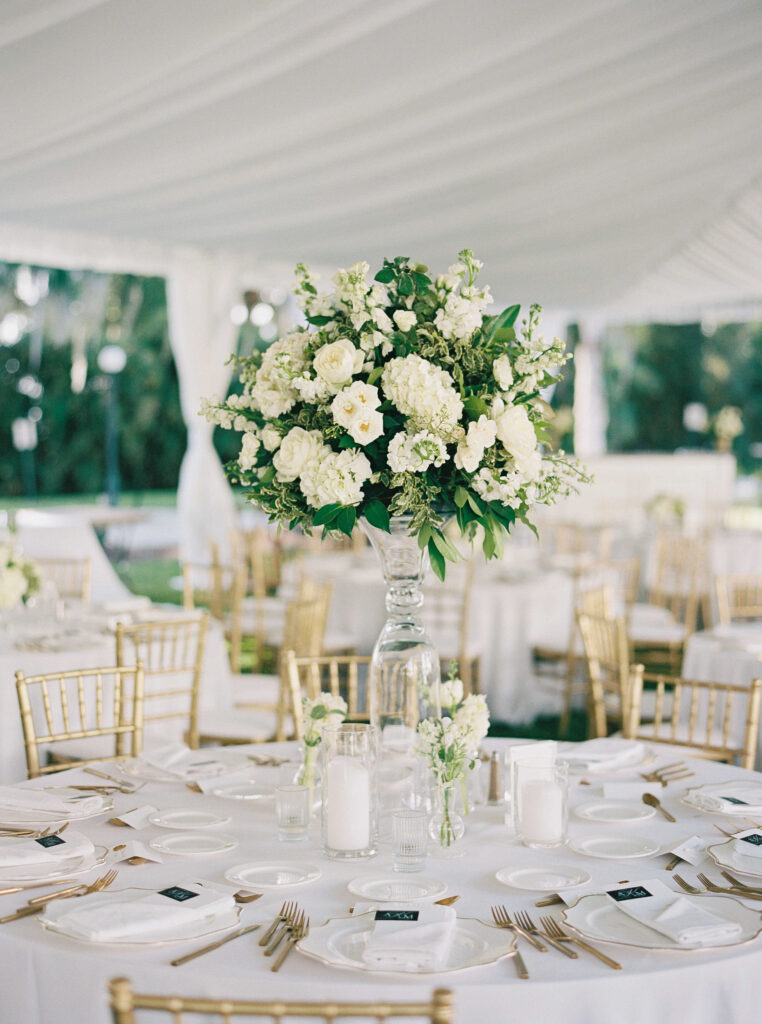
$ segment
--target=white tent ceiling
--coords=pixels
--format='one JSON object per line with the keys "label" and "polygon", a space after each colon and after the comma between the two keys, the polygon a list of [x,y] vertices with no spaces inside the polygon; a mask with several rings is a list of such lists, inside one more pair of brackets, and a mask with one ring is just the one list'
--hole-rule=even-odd
{"label": "white tent ceiling", "polygon": [[762,298],[762,5],[756,0],[387,0],[4,0],[0,7],[0,258],[165,273],[188,248],[231,254],[248,273],[283,283],[297,259],[326,268],[403,253],[444,268],[466,244],[484,260],[496,296],[578,312],[605,308],[645,315],[718,304],[739,306]]}

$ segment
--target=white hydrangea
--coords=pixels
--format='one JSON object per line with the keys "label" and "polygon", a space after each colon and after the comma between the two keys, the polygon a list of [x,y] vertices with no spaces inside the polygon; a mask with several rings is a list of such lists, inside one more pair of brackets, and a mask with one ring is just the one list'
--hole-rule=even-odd
{"label": "white hydrangea", "polygon": [[260,440],[255,434],[248,432],[243,434],[242,443],[242,447],[238,459],[238,465],[243,472],[250,471],[254,466],[256,461],[257,453],[260,447]]}
{"label": "white hydrangea", "polygon": [[463,404],[451,376],[448,372],[416,354],[391,359],[384,369],[382,377],[382,388],[385,395],[409,421],[408,427],[414,430],[431,430],[446,439],[455,439],[460,429],[459,422],[463,412]]}
{"label": "white hydrangea", "polygon": [[298,394],[293,385],[294,378],[300,375],[307,367],[305,351],[310,335],[300,330],[291,333],[270,345],[263,355],[262,362],[256,373],[255,381],[249,392],[253,404],[268,418],[275,418],[290,410],[298,398]]}
{"label": "white hydrangea", "polygon": [[27,591],[27,580],[22,570],[16,566],[5,565],[0,567],[0,608],[11,608],[21,601]]}
{"label": "white hydrangea", "polygon": [[466,697],[459,709],[455,712],[453,720],[456,726],[461,730],[464,741],[473,753],[477,752],[479,743],[487,734],[489,726],[489,713],[484,695],[472,695]]}
{"label": "white hydrangea", "polygon": [[492,446],[495,442],[497,431],[497,424],[485,415],[481,415],[477,421],[469,423],[465,438],[459,442],[454,459],[456,467],[470,473],[475,472],[479,465],[487,448]]}
{"label": "white hydrangea", "polygon": [[412,435],[402,430],[394,436],[389,444],[387,455],[387,461],[393,472],[423,472],[431,466],[439,467],[447,460],[448,456],[445,443],[436,435],[428,431],[421,431]]}
{"label": "white hydrangea", "polygon": [[300,488],[307,501],[312,507],[319,508],[327,504],[337,503],[347,506],[359,504],[363,496],[362,486],[372,475],[371,465],[366,456],[357,449],[345,449],[337,454],[322,444],[314,457],[307,462],[300,475]]}
{"label": "white hydrangea", "polygon": [[284,437],[279,448],[272,458],[278,480],[285,483],[294,481],[302,474],[307,464],[316,461],[323,446],[320,432],[316,430],[312,431],[307,431],[300,427],[294,427]]}

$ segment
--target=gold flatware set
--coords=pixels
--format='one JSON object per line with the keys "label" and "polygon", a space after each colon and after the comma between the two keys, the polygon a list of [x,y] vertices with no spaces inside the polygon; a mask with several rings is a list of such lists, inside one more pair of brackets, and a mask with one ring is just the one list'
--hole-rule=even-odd
{"label": "gold flatware set", "polygon": [[659,783],[662,787],[666,787],[670,782],[679,781],[691,777],[695,775],[684,762],[677,762],[649,772],[639,773],[641,778],[648,782],[655,783]]}
{"label": "gold flatware set", "polygon": [[28,901],[27,905],[4,917],[0,918],[0,923],[5,923],[35,914],[41,911],[51,902],[55,900],[83,896],[106,889],[118,878],[118,872],[113,869],[89,884],[80,884],[43,896],[35,897]]}

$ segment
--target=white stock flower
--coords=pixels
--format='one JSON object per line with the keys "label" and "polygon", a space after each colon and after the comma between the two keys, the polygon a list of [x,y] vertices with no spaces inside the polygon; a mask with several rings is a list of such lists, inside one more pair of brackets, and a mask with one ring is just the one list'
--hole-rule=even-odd
{"label": "white stock flower", "polygon": [[324,402],[329,398],[332,393],[331,387],[326,381],[319,377],[310,377],[306,375],[295,378],[292,383],[294,389],[302,400],[307,403],[316,404]]}
{"label": "white stock flower", "polygon": [[498,385],[502,391],[507,391],[511,386],[513,382],[513,373],[511,361],[508,355],[505,354],[498,357],[493,364],[493,374]]}
{"label": "white stock flower", "polygon": [[388,463],[393,472],[423,472],[431,466],[439,467],[447,460],[448,456],[445,444],[440,438],[428,431],[422,431],[412,435],[405,432],[400,432],[393,437],[388,447],[387,458]]}
{"label": "white stock flower", "polygon": [[348,432],[355,442],[364,445],[369,444],[383,434],[383,415],[376,410],[370,410],[366,412],[361,412],[353,418],[348,427]]}
{"label": "white stock flower", "polygon": [[472,695],[465,698],[464,702],[454,715],[454,723],[462,730],[463,738],[472,750],[478,749],[478,744],[487,734],[489,727],[489,713],[484,695]]}
{"label": "white stock flower", "polygon": [[495,423],[485,415],[481,415],[477,421],[469,423],[466,436],[458,445],[454,459],[456,467],[470,473],[475,472],[483,457],[485,449],[492,446],[496,440],[497,427]]}
{"label": "white stock flower", "polygon": [[238,463],[241,470],[245,472],[251,470],[254,466],[260,445],[260,441],[256,435],[252,433],[244,433],[242,440],[242,447],[238,459]]}
{"label": "white stock flower", "polygon": [[319,508],[326,504],[336,503],[347,506],[359,504],[363,497],[362,484],[372,476],[371,466],[365,455],[357,449],[345,449],[337,454],[322,444],[317,451],[317,457],[309,460],[302,471],[300,479],[300,488],[307,501],[312,507]]}
{"label": "white stock flower", "polygon": [[307,431],[300,427],[293,427],[282,441],[280,447],[273,457],[273,462],[278,480],[282,482],[291,482],[301,475],[308,463],[315,460],[322,445],[321,435],[319,431]]}
{"label": "white stock flower", "polygon": [[463,699],[463,685],[462,680],[458,678],[445,680],[440,685],[440,703],[442,707],[450,708],[460,703]]}
{"label": "white stock flower", "polygon": [[415,313],[411,311],[398,310],[393,313],[393,318],[399,330],[405,333],[412,329],[418,320]]}
{"label": "white stock flower", "polygon": [[346,337],[321,347],[315,354],[313,362],[315,370],[321,378],[331,385],[335,386],[344,384],[351,379],[352,375],[360,370],[363,360],[362,350],[357,349]]}
{"label": "white stock flower", "polygon": [[383,334],[388,334],[392,332],[394,328],[394,324],[385,311],[379,308],[377,308],[372,311],[372,318],[378,329]]}
{"label": "white stock flower", "polygon": [[506,405],[498,398],[493,405],[493,415],[497,428],[497,437],[503,445],[506,451],[518,461],[528,458],[531,453],[537,449],[537,440],[534,428],[524,405]]}
{"label": "white stock flower", "polygon": [[269,424],[262,429],[261,437],[263,445],[267,451],[271,452],[276,450],[281,445],[281,435],[279,431]]}

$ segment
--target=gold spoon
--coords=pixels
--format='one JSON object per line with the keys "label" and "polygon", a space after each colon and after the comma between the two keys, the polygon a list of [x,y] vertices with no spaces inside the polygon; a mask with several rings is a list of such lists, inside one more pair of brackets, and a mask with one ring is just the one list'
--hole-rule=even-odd
{"label": "gold spoon", "polygon": [[658,810],[670,821],[674,823],[678,820],[669,812],[665,809],[657,797],[649,793],[644,793],[642,796],[642,802],[647,805],[652,806]]}

